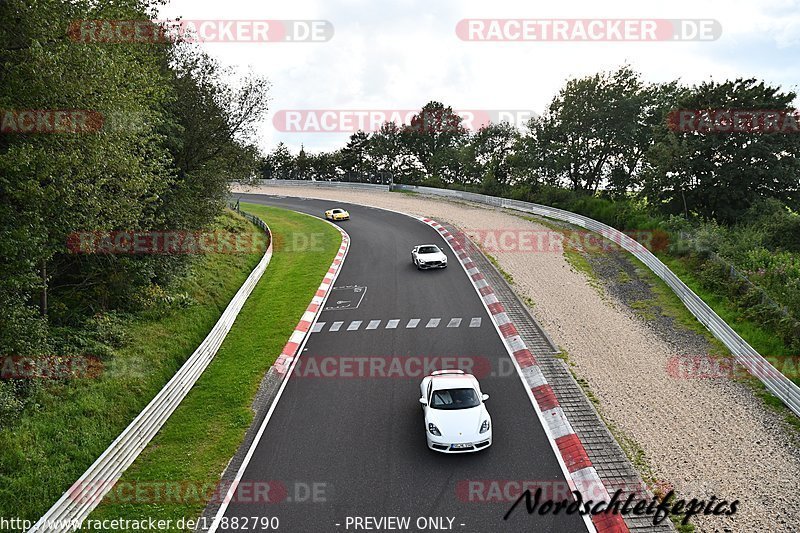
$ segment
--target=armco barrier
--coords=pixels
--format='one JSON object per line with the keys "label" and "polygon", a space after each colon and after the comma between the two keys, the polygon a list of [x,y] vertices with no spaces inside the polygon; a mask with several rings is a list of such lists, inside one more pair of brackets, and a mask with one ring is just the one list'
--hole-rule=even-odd
{"label": "armco barrier", "polygon": [[473,193],[442,189],[394,184],[391,189],[407,190],[432,195],[447,197],[515,210],[562,221],[593,231],[614,241],[641,261],[670,287],[694,316],[718,339],[725,345],[742,365],[754,376],[764,383],[768,390],[783,401],[796,415],[800,416],[800,388],[774,367],[742,338],[664,264],[648,250],[636,241],[623,233],[603,223],[581,215],[555,208],[542,205]]}
{"label": "armco barrier", "polygon": [[382,190],[387,191],[391,188],[389,184],[377,184],[356,182],[334,181],[291,180],[265,179],[259,179],[254,182],[258,185],[291,186],[299,186],[306,187],[310,186],[326,188],[334,187],[341,188],[363,189]]}
{"label": "armco barrier", "polygon": [[[163,388],[130,424],[72,486],[43,516],[29,531],[43,532],[70,531],[74,529],[64,526],[71,522],[80,523],[89,515],[124,472],[130,466],[159,430],[185,397],[213,359],[245,302],[269,264],[273,253],[272,237],[266,224],[256,217],[247,216],[270,235],[270,243],[262,258],[235,295],[209,334],[184,364]],[[63,524],[59,529],[53,524]]]}

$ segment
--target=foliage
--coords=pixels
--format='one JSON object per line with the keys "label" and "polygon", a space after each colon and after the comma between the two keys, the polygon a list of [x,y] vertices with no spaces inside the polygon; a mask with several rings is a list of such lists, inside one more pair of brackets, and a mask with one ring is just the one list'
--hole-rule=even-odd
{"label": "foliage", "polygon": [[[5,121],[11,112],[29,110],[80,110],[103,118],[79,133],[0,133],[0,347],[0,355],[24,356],[50,353],[56,347],[66,349],[64,338],[80,339],[92,316],[117,310],[125,312],[141,309],[141,293],[149,291],[167,301],[179,296],[168,294],[171,281],[187,273],[194,263],[192,257],[176,255],[73,254],[67,248],[68,237],[77,232],[176,230],[200,231],[209,227],[222,211],[228,180],[251,177],[260,158],[250,140],[267,106],[268,82],[251,74],[230,83],[231,74],[206,55],[185,44],[77,42],[70,37],[70,23],[82,20],[152,20],[156,15],[158,0],[122,0],[104,3],[91,0],[8,0],[0,4],[0,113]],[[19,387],[4,385],[0,396],[22,398]],[[1,401],[12,410],[17,408],[15,401]]]}

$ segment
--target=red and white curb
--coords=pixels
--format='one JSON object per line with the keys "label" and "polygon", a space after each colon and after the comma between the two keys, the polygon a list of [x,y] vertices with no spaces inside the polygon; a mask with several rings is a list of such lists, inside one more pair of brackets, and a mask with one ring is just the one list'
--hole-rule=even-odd
{"label": "red and white curb", "polygon": [[273,365],[277,373],[284,377],[289,371],[295,358],[299,356],[298,351],[303,341],[308,334],[326,299],[331,289],[346,256],[350,243],[349,235],[338,226],[332,224],[342,234],[342,242],[335,258],[323,280],[281,353]]}
{"label": "red and white curb", "polygon": [[[519,375],[529,390],[543,422],[544,428],[568,475],[568,482],[588,500],[609,502],[610,495],[588,456],[583,445],[562,410],[552,388],[547,382],[534,356],[529,350],[488,282],[467,253],[462,242],[451,234],[447,229],[437,222],[425,217],[413,216],[438,231],[456,255],[483,301],[519,371]],[[591,516],[592,525],[600,533],[627,533],[629,529],[620,514],[601,513]]]}
{"label": "red and white curb", "polygon": [[272,368],[281,376],[281,384],[242,462],[239,466],[236,474],[219,508],[216,512],[207,533],[215,533],[219,527],[223,516],[232,500],[243,475],[248,466],[290,378],[292,370],[298,359],[300,352],[308,339],[308,334],[320,313],[345,260],[350,244],[350,237],[342,228],[329,222],[334,227],[341,233],[342,241],[338,252],[323,280],[299,322]]}

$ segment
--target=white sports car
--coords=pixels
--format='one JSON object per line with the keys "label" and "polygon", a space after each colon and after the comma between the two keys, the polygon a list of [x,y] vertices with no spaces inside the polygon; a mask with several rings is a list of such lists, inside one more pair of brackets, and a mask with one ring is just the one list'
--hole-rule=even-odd
{"label": "white sports car", "polygon": [[482,394],[477,378],[460,370],[439,370],[424,378],[420,386],[421,396],[419,400],[422,405],[428,447],[435,451],[446,453],[474,452],[489,447],[492,442],[491,418],[486,409],[484,402],[490,397],[486,394]]}
{"label": "white sports car", "polygon": [[436,245],[431,244],[427,245],[419,245],[414,247],[411,254],[412,262],[419,269],[442,268],[447,267],[447,257]]}

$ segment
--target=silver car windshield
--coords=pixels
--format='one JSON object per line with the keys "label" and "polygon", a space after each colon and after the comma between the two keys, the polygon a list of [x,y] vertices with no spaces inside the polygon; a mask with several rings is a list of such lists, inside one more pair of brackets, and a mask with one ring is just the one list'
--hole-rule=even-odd
{"label": "silver car windshield", "polygon": [[441,251],[435,246],[423,246],[418,249],[418,253],[425,254],[429,254],[438,253]]}

